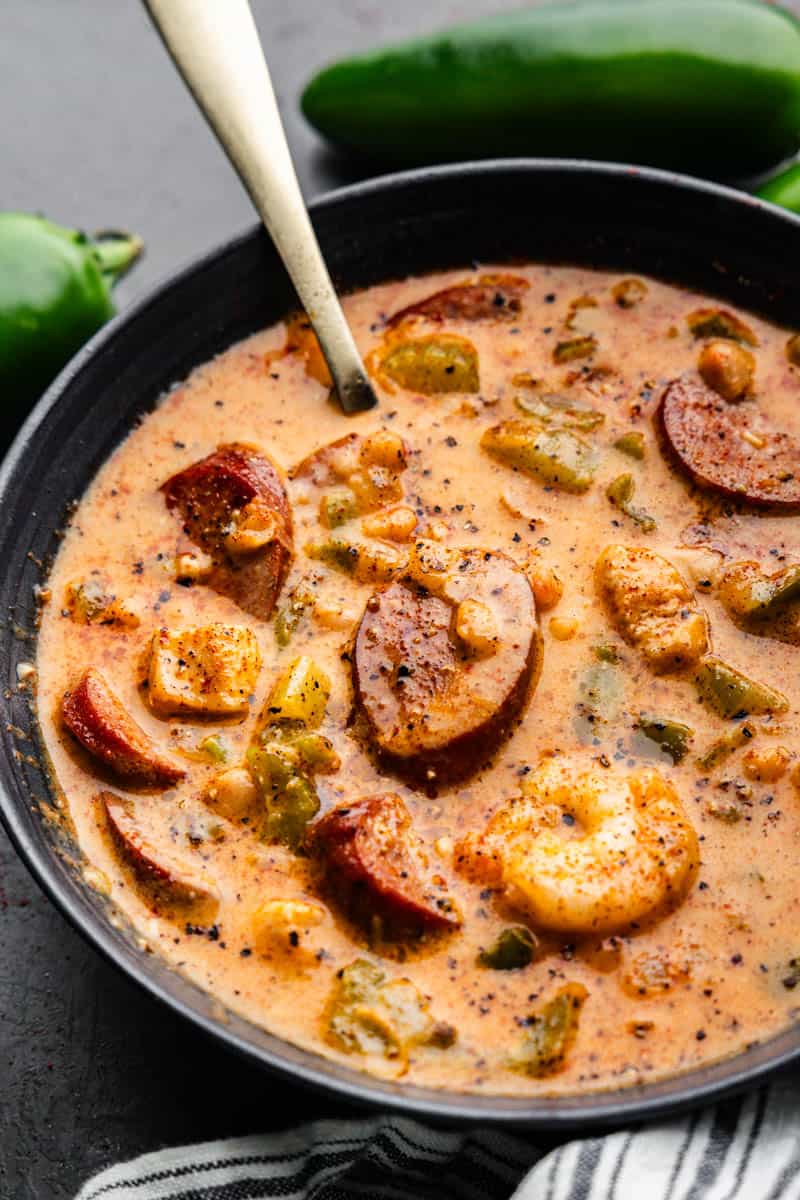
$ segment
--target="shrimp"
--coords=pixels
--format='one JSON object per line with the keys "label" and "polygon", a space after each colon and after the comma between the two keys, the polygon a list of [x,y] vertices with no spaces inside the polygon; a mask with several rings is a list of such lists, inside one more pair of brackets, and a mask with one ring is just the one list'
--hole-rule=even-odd
{"label": "shrimp", "polygon": [[585,769],[566,760],[548,759],[527,777],[522,796],[511,800],[493,816],[483,834],[468,834],[455,849],[456,866],[483,884],[497,887],[512,908],[523,910],[535,926],[557,932],[578,935],[608,934],[671,908],[683,898],[697,869],[699,856],[697,836],[673,787],[652,767],[624,774],[596,767]]}

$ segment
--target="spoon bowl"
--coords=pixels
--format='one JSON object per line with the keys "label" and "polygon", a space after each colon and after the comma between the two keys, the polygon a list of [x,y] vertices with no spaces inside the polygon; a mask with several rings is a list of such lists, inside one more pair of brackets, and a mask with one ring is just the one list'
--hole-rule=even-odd
{"label": "spoon bowl", "polygon": [[342,409],[349,414],[374,407],[377,399],[343,313],[308,216],[290,154],[269,72],[247,0],[226,0],[222,3],[210,3],[206,0],[144,0],[148,10],[174,62],[241,179],[277,249],[318,338]]}

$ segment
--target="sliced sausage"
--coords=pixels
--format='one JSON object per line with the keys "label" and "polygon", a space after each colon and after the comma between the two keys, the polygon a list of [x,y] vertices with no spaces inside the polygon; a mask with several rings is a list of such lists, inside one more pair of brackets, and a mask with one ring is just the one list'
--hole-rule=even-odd
{"label": "sliced sausage", "polygon": [[491,755],[508,733],[526,698],[539,655],[539,638],[534,599],[528,579],[512,560],[503,554],[478,550],[459,551],[441,571],[432,570],[424,587],[415,578],[393,584],[369,600],[355,637],[353,668],[356,704],[365,725],[366,739],[398,774],[431,783],[440,777],[444,782],[467,776]]}
{"label": "sliced sausage", "polygon": [[786,433],[775,430],[752,402],[729,403],[704,384],[688,376],[672,381],[665,390],[659,411],[661,424],[667,443],[683,467],[699,485],[753,504],[786,508],[800,507],[800,441]]}
{"label": "sliced sausage", "polygon": [[513,320],[522,309],[522,297],[529,287],[528,281],[521,277],[505,274],[481,276],[475,283],[458,284],[441,290],[396,312],[387,323],[392,326],[397,325],[410,318],[420,316],[434,322],[456,321]]}
{"label": "sliced sausage", "polygon": [[88,668],[75,687],[65,693],[61,706],[62,718],[66,727],[88,752],[98,759],[115,774],[146,786],[171,787],[186,775],[185,770],[160,751],[149,736],[128,713],[97,668]]}
{"label": "sliced sausage", "polygon": [[[333,882],[339,882],[355,889],[356,907],[369,914],[377,904],[384,916],[403,924],[417,924],[433,929],[453,928],[461,923],[449,900],[441,895],[433,885],[423,880],[411,843],[411,821],[404,802],[393,792],[366,797],[330,810],[314,827],[312,839],[314,849],[321,858],[326,872]],[[359,904],[359,893],[366,893],[367,907]]]}
{"label": "sliced sausage", "polygon": [[195,866],[184,862],[166,850],[153,846],[137,819],[133,801],[122,798],[109,791],[103,791],[95,799],[102,809],[115,845],[138,879],[174,902],[183,904],[218,903],[218,896],[214,888]]}
{"label": "sliced sausage", "polygon": [[239,444],[222,445],[215,452],[168,479],[161,487],[169,510],[177,509],[183,521],[185,533],[213,558],[214,567],[208,578],[209,586],[230,598],[247,612],[260,619],[269,619],[289,569],[292,553],[292,524],[290,508],[281,478],[272,462],[254,448]]}

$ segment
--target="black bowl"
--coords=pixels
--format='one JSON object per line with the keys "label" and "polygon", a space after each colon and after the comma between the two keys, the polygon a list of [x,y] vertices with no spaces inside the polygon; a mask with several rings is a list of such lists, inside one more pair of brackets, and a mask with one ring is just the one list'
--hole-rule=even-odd
{"label": "black bowl", "polygon": [[[38,732],[27,698],[17,690],[17,666],[35,654],[35,589],[58,547],[58,530],[106,457],[164,390],[230,343],[282,317],[296,301],[286,275],[264,233],[258,228],[199,260],[103,329],[60,375],[25,423],[0,470],[0,604],[8,616],[0,634],[0,678],[7,695],[0,739],[0,815],[19,852],[44,890],[87,939],[139,984],[220,1040],[271,1068],[350,1099],[444,1120],[518,1124],[552,1130],[640,1120],[687,1107],[744,1087],[800,1056],[800,1029],[791,1029],[726,1061],[651,1085],[552,1100],[467,1096],[382,1082],[289,1045],[233,1014],[220,1021],[218,1007],[206,993],[136,946],[131,930],[112,924],[108,904],[82,882],[77,866],[80,852],[45,814],[53,793],[36,751]],[[393,176],[335,192],[312,204],[313,220],[335,281],[345,291],[397,277],[479,261],[525,260],[577,263],[645,273],[693,286],[786,324],[800,323],[800,220],[743,194],[676,175],[627,167],[564,161],[517,160],[433,169]]]}

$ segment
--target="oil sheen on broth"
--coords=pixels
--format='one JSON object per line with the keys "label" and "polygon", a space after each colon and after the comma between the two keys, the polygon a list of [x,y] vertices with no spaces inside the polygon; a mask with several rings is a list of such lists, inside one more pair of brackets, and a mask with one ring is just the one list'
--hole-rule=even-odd
{"label": "oil sheen on broth", "polygon": [[74,515],[50,577],[38,646],[38,702],[46,750],[93,885],[105,890],[148,946],[232,1009],[290,1041],[360,1069],[426,1086],[487,1093],[562,1094],[654,1080],[736,1052],[794,1020],[800,963],[796,877],[800,800],[799,343],[765,320],[657,281],[571,268],[530,266],[449,273],[381,285],[346,299],[347,315],[379,391],[379,408],[348,419],[329,400],[325,365],[301,316],[236,344],[167,395],[105,463]]}

